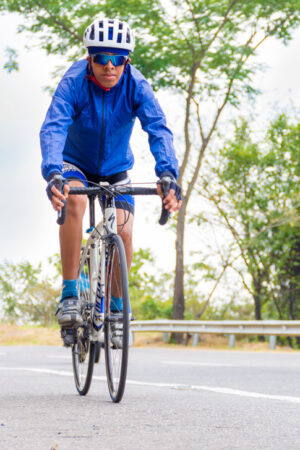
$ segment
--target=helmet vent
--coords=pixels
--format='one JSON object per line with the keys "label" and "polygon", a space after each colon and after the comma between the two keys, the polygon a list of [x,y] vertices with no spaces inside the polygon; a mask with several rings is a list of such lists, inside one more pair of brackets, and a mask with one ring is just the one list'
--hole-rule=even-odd
{"label": "helmet vent", "polygon": [[130,33],[128,29],[127,30],[126,39],[126,43],[130,43]]}
{"label": "helmet vent", "polygon": [[118,43],[122,43],[122,33],[118,33],[117,40]]}
{"label": "helmet vent", "polygon": [[103,28],[103,21],[99,21],[99,28]]}
{"label": "helmet vent", "polygon": [[100,31],[99,34],[99,41],[102,42],[103,42],[104,38],[103,31]]}
{"label": "helmet vent", "polygon": [[108,38],[109,40],[113,40],[113,27],[109,27],[108,32]]}
{"label": "helmet vent", "polygon": [[95,28],[93,24],[91,27],[90,40],[94,40],[95,38]]}
{"label": "helmet vent", "polygon": [[119,24],[119,30],[122,30],[123,28],[123,24],[121,21]]}

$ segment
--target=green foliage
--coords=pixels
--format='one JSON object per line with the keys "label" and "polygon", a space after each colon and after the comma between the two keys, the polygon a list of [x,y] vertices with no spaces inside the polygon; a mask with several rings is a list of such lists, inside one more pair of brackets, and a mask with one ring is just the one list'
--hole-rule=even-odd
{"label": "green foliage", "polygon": [[208,306],[204,313],[201,317],[201,320],[254,320],[253,304],[249,300],[242,303],[238,301],[238,299],[234,298],[228,303],[217,304],[213,303]]}
{"label": "green foliage", "polygon": [[[46,275],[40,263],[36,268],[28,261],[16,264],[7,261],[0,265],[0,295],[1,299],[0,312],[0,320],[6,323],[36,323],[46,325],[52,324],[55,320],[54,315],[61,293],[60,283],[61,279],[61,263],[59,255],[55,254],[48,259],[52,276]],[[134,253],[132,267],[129,277],[129,290],[133,315],[138,319],[170,318],[172,314],[171,282],[172,274],[162,273],[158,275],[153,275],[148,272],[156,272],[153,257],[148,249],[140,249]]]}
{"label": "green foliage", "polygon": [[14,71],[19,71],[19,65],[17,61],[17,52],[13,49],[9,47],[7,47],[5,51],[6,55],[8,59],[6,63],[4,64],[3,68],[9,73],[13,72]]}
{"label": "green foliage", "polygon": [[235,138],[227,142],[220,155],[220,166],[211,170],[214,175],[204,189],[207,197],[215,206],[218,212],[220,222],[232,233],[235,248],[240,254],[240,258],[231,258],[233,266],[241,276],[241,263],[245,266],[251,278],[251,285],[242,276],[242,280],[254,299],[256,318],[295,319],[300,317],[300,172],[299,159],[300,137],[300,123],[294,123],[284,115],[280,115],[270,126],[262,142],[254,142],[250,134],[248,124],[244,121],[236,125]]}
{"label": "green foliage", "polygon": [[249,84],[242,85],[246,80],[250,80],[253,68],[244,68],[242,62],[254,53],[260,38],[267,36],[273,36],[286,42],[291,38],[292,30],[299,25],[299,0],[281,0],[271,1],[253,0],[245,2],[234,0],[210,0],[205,2],[198,0],[186,0],[182,2],[171,0],[167,5],[164,1],[154,0],[103,0],[88,3],[84,0],[0,0],[0,11],[20,14],[22,22],[17,32],[37,35],[42,48],[49,54],[60,54],[72,61],[82,57],[85,53],[82,43],[83,32],[93,19],[101,13],[109,17],[119,17],[129,22],[136,34],[137,45],[133,57],[133,64],[140,68],[157,88],[167,87],[182,91],[188,91],[192,76],[197,75],[197,84],[193,87],[200,95],[224,90],[224,82],[233,78],[242,83],[237,85],[235,92],[228,93],[228,99],[234,104],[238,99],[238,92],[245,90],[251,92],[253,88]]}
{"label": "green foliage", "polygon": [[[165,273],[157,274],[157,269],[155,269],[154,259],[149,249],[140,249],[134,253],[132,265],[129,275],[129,292],[132,311],[135,318],[140,319],[171,318],[172,312],[171,283],[172,274]],[[151,275],[152,271],[155,275]]]}
{"label": "green foliage", "polygon": [[57,287],[56,277],[44,279],[42,276],[42,265],[40,264],[35,268],[30,262],[26,261],[16,264],[7,261],[0,265],[0,295],[1,299],[0,312],[0,318],[3,322],[10,323],[16,322],[21,324],[28,323],[36,323],[46,325],[52,324],[57,303],[60,296],[60,291]]}

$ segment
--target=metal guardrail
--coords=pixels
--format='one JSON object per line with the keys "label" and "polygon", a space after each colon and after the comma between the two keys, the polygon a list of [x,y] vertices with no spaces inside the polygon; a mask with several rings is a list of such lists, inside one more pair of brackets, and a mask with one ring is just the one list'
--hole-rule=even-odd
{"label": "metal guardrail", "polygon": [[229,335],[229,346],[234,347],[236,335],[259,335],[270,336],[270,348],[274,349],[276,345],[276,336],[300,336],[300,321],[291,320],[289,321],[274,320],[252,321],[206,321],[176,320],[149,320],[145,321],[135,321],[131,323],[131,330],[133,333],[138,332],[163,332],[165,342],[167,339],[167,334],[173,332],[194,334],[193,345],[198,345],[199,334],[224,334]]}

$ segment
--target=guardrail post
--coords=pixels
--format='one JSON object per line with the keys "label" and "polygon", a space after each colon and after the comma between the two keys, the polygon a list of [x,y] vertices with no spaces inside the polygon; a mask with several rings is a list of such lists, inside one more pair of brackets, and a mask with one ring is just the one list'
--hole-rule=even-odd
{"label": "guardrail post", "polygon": [[199,334],[195,333],[193,336],[193,346],[196,347],[198,346],[199,338]]}
{"label": "guardrail post", "polygon": [[235,346],[235,336],[234,334],[230,334],[229,337],[229,346],[230,348],[234,348]]}
{"label": "guardrail post", "polygon": [[168,334],[169,333],[165,332],[163,334],[163,342],[166,343],[168,342]]}
{"label": "guardrail post", "polygon": [[276,346],[276,335],[270,335],[269,342],[269,347],[271,350],[275,350]]}
{"label": "guardrail post", "polygon": [[131,330],[129,333],[129,346],[132,346],[134,342],[134,334]]}

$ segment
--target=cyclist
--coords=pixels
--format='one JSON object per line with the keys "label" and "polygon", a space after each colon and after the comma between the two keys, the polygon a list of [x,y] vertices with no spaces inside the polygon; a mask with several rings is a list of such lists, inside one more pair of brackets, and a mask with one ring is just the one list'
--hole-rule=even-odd
{"label": "cyclist", "polygon": [[[178,165],[174,150],[172,133],[167,126],[164,114],[150,86],[142,74],[130,64],[129,54],[134,50],[134,35],[128,24],[123,21],[102,17],[96,19],[84,32],[83,42],[88,51],[88,57],[73,64],[65,74],[59,84],[53,97],[40,133],[42,156],[42,173],[47,182],[47,193],[54,209],[59,212],[68,196],[69,186],[87,186],[87,180],[95,182],[107,181],[111,184],[129,183],[127,171],[133,167],[134,159],[129,142],[135,120],[138,117],[144,130],[148,133],[150,149],[156,161],[155,172],[158,177],[170,176],[172,180],[170,192],[164,200],[165,207],[171,212],[177,211],[181,204],[180,188],[177,184]],[[66,347],[72,344],[72,328],[82,325],[81,308],[77,292],[77,272],[82,240],[82,221],[86,206],[86,196],[70,196],[67,205],[66,221],[59,229],[63,279],[62,296],[57,311],[58,321],[62,328],[62,336]],[[132,232],[134,208],[134,199],[128,195],[125,200],[121,197],[116,199],[118,227],[124,243],[129,271],[132,259]],[[63,194],[56,189],[53,178],[57,173],[72,180],[65,184]],[[116,311],[122,309],[122,299],[117,297],[114,299]],[[129,218],[124,226],[124,208],[128,212]],[[161,196],[159,184],[158,189]]]}

